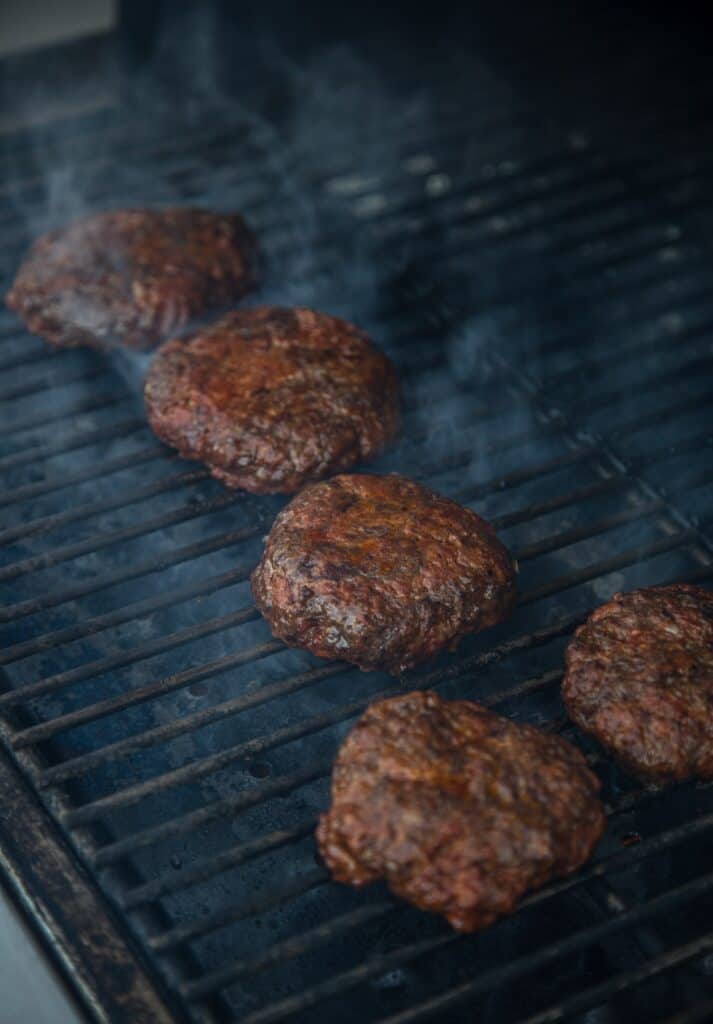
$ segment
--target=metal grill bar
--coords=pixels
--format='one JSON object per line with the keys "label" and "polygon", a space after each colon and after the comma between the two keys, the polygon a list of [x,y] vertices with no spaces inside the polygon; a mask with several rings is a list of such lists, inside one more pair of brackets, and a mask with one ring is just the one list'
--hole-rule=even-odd
{"label": "metal grill bar", "polygon": [[[144,894],[156,891],[164,894],[186,887],[245,861],[254,856],[256,844],[265,844],[266,849],[288,842],[296,841],[313,828],[317,821],[306,822],[293,839],[287,838],[284,830],[269,834],[255,841],[240,844],[215,858],[203,858],[180,876],[165,876],[129,892],[125,905],[134,906],[144,901]],[[605,873],[610,865],[621,863],[622,867],[642,856],[657,852],[657,844],[675,843],[708,827],[711,822],[706,818],[669,831],[665,836],[644,842],[633,850],[628,850],[592,865],[572,878],[549,886],[546,891],[551,895]],[[623,798],[616,807],[607,808],[611,817],[629,811],[633,806],[656,798],[661,794],[650,790],[639,790]],[[157,949],[169,949],[173,944],[173,931],[163,933],[153,940]],[[192,938],[210,930],[203,920],[193,926]],[[183,942],[189,938],[181,932]],[[540,894],[535,894],[532,899],[540,898]]]}
{"label": "metal grill bar", "polygon": [[145,423],[137,417],[98,429],[84,432],[74,433],[67,438],[55,439],[20,451],[14,452],[0,458],[0,471],[4,471],[18,465],[33,464],[53,457],[120,437],[124,438],[139,430],[145,429]]}
{"label": "metal grill bar", "polygon": [[[268,701],[289,694],[333,676],[351,670],[351,666],[344,663],[329,662],[322,666],[271,684],[267,684],[258,690],[221,703],[211,708],[185,716],[175,721],[114,742],[89,753],[68,760],[59,765],[47,769],[40,775],[39,784],[43,787],[51,786],[91,770],[99,764],[123,757],[132,752],[164,742],[207,725]],[[214,662],[202,667],[213,671]]]}
{"label": "metal grill bar", "polygon": [[490,519],[491,525],[497,530],[503,530],[572,505],[582,504],[589,499],[602,496],[612,491],[633,489],[636,485],[632,480],[618,476],[605,477],[593,484],[582,487],[531,506],[526,506],[512,513],[507,513]]}
{"label": "metal grill bar", "polygon": [[[6,372],[27,366],[36,368],[37,364],[50,360],[54,360],[63,354],[63,361],[67,361],[60,347],[40,349],[38,343],[38,350],[28,355],[25,350],[20,356],[14,356],[7,360],[0,362],[0,372]],[[22,333],[22,328],[13,326],[7,336],[0,334],[0,341],[5,341],[15,337],[20,337]]]}
{"label": "metal grill bar", "polygon": [[[689,285],[682,290],[677,289],[673,295],[658,289],[654,291],[652,298],[644,310],[638,307],[639,316],[635,318],[628,304],[612,310],[607,310],[606,324],[640,323],[641,314],[649,318],[665,316],[684,306],[688,309],[698,301],[705,301],[708,295],[705,285],[689,281],[693,261],[691,257],[677,273],[670,271],[665,274],[665,282],[669,287],[680,279],[682,285]],[[538,341],[537,350],[539,355],[552,355],[570,350],[577,340],[569,326],[561,332]],[[644,277],[633,284],[627,291],[627,295],[639,295],[660,280],[661,271],[657,271],[655,279]],[[513,352],[523,352],[527,351],[514,340]]]}
{"label": "metal grill bar", "polygon": [[[553,215],[542,211],[541,204],[549,199],[554,199],[559,207],[564,197],[575,197],[580,193],[598,189],[605,194],[586,201],[597,209],[603,204],[615,203],[624,198],[625,191],[620,181],[612,177],[610,169],[605,167],[588,167],[579,176],[577,163],[563,160],[564,166],[572,173],[534,188],[532,180],[526,169],[507,178],[508,195],[497,201],[486,202],[481,194],[504,184],[489,178],[472,179],[449,191],[446,196],[430,196],[419,191],[411,199],[396,202],[368,220],[368,226],[378,225],[384,241],[403,236],[403,218],[413,214],[422,214],[425,204],[438,205],[441,223],[460,227],[488,220],[503,214],[510,214],[531,210],[535,212],[535,225],[543,215],[551,225],[559,223],[561,218],[568,219],[571,215],[569,207]],[[321,235],[320,243],[326,250],[343,241],[343,234],[336,228]],[[469,209],[467,200],[472,197],[474,190],[478,191],[479,205],[477,209]],[[412,234],[420,238],[426,232],[417,228]],[[522,178],[528,187],[520,190],[518,186]],[[584,204],[583,209],[587,212],[592,206]],[[386,189],[380,188],[377,193],[382,196]],[[505,237],[509,234],[505,230],[500,237]]]}
{"label": "metal grill bar", "polygon": [[[368,920],[402,910],[397,903],[388,900],[369,904],[357,911],[331,920],[255,957],[232,962],[195,982],[187,982],[183,992],[190,998],[199,998],[226,986],[242,976],[294,957],[303,956],[332,938],[341,931],[354,928],[362,923],[359,913],[368,912]],[[608,855],[569,878],[554,882],[524,900],[521,906],[544,902],[565,892],[571,892],[594,880],[610,876],[652,856],[656,855],[713,827],[713,814],[687,825],[668,830],[641,843],[636,848]],[[172,929],[153,938],[151,942],[152,948],[163,953],[176,946],[191,940],[208,931],[216,930],[228,923],[217,915],[209,921],[210,927],[186,934],[185,926]]]}
{"label": "metal grill bar", "polygon": [[[581,613],[560,621],[546,629],[508,641],[486,652],[472,656],[444,669],[440,669],[418,678],[420,685],[433,685],[437,682],[498,660],[514,652],[539,646],[565,634],[584,618]],[[351,666],[341,662],[328,662],[320,667],[289,678],[265,685],[258,690],[240,696],[213,709],[187,717],[193,725],[202,715],[222,713],[225,718],[227,708],[237,711],[253,707],[325,679],[335,674],[351,670]],[[69,777],[66,773],[79,765],[85,770],[96,765],[106,757],[125,757],[127,753],[141,737],[135,736],[102,748],[47,769],[41,779],[54,782]],[[222,658],[189,670],[182,674],[200,672],[202,679],[223,669],[226,658]],[[35,741],[27,733],[41,727],[37,726],[15,734],[14,743],[19,748]],[[165,736],[167,728],[175,729],[179,722],[147,731],[140,736]],[[149,685],[159,694],[165,683],[164,679]],[[42,724],[42,728],[60,723],[60,719],[56,718]],[[91,713],[99,706],[95,704],[82,709],[81,713]],[[198,680],[192,676],[185,685]],[[142,691],[147,694],[150,687],[143,687]],[[131,698],[135,690],[124,696]],[[68,716],[61,716],[62,723]],[[43,732],[41,738],[48,738]]]}
{"label": "metal grill bar", "polygon": [[79,415],[106,409],[127,403],[130,399],[128,395],[122,395],[118,396],[112,392],[100,393],[86,399],[77,399],[66,409],[54,412],[48,410],[25,417],[14,417],[12,422],[2,426],[0,430],[0,438],[7,438],[17,433],[22,433],[36,427],[45,427],[74,418]]}
{"label": "metal grill bar", "polygon": [[89,584],[81,584],[44,597],[20,602],[0,609],[0,622],[7,622],[38,612],[138,577],[163,570],[256,536],[261,532],[261,527],[250,527],[221,534],[212,538],[176,549],[169,554],[161,554],[151,559],[135,563],[127,568],[97,577]]}
{"label": "metal grill bar", "polygon": [[[229,764],[352,717],[376,697],[372,696],[353,705],[344,705],[336,712],[282,729],[167,773],[81,808],[67,817],[68,824],[73,825],[87,821],[117,807],[126,805],[167,786],[196,780]],[[98,703],[20,733],[14,741],[16,746],[26,745],[87,720],[127,706],[136,699],[146,700],[165,692],[161,683],[149,685],[122,697]],[[640,510],[635,510],[602,520],[593,527],[577,529],[533,545],[516,553],[516,557],[521,561],[561,547],[639,518]],[[202,671],[209,676],[225,671],[225,658],[203,667]],[[170,677],[180,686],[188,685],[180,676]],[[249,650],[241,653],[249,660],[252,656]],[[392,691],[385,691],[377,697],[383,697]]]}
{"label": "metal grill bar", "polygon": [[[232,182],[227,191],[250,218],[256,218],[263,232],[275,232],[279,227],[279,222],[266,222],[260,215],[261,211],[272,212],[274,205],[273,198],[265,196],[264,181],[245,176]],[[584,175],[577,176],[576,172],[587,157],[572,153],[547,155],[542,166],[552,177],[557,171],[557,164],[574,175],[574,182],[569,183],[570,188],[593,186],[599,180],[608,178],[621,191],[621,181],[611,177],[610,169],[602,165],[601,157],[591,162],[593,167],[586,166]],[[553,191],[558,198],[568,185],[559,182],[559,190],[551,183],[539,183],[532,172],[533,163],[508,176],[507,183],[510,188],[523,177],[531,190],[525,196],[525,200],[546,196]],[[386,216],[395,213],[402,217],[421,210],[423,205],[441,198],[420,190],[415,203],[401,200],[385,210]],[[184,200],[201,194],[205,188],[199,168],[184,185]],[[171,179],[167,174],[156,187],[150,187],[144,191],[145,199],[169,199],[165,186]],[[502,185],[502,181],[493,181],[491,176],[471,176],[472,187],[485,192]],[[366,198],[374,189],[371,183],[347,197],[353,201]],[[92,209],[107,192],[95,189],[85,197]],[[395,178],[380,180],[375,184],[381,194],[394,189]],[[339,236],[325,232],[323,238],[327,243],[336,241]],[[405,192],[403,175],[401,171],[399,175],[399,195]],[[322,181],[335,180],[334,173],[320,174]],[[253,196],[246,193],[246,186],[252,186]],[[540,187],[533,194],[533,184]],[[12,218],[4,218],[4,223],[8,224]],[[419,179],[414,179],[414,185],[419,186]],[[440,167],[448,166],[447,159]],[[19,235],[14,243],[19,244]],[[451,199],[452,191],[446,199]]]}
{"label": "metal grill bar", "polygon": [[[17,746],[22,746],[78,724],[129,706],[137,699],[143,700],[163,694],[165,681],[160,681],[130,692],[109,702],[101,701],[68,716],[63,716],[17,734],[14,741]],[[603,531],[633,520],[658,509],[660,503],[652,503],[647,506],[608,517],[591,526],[566,531],[561,535],[545,540],[517,553],[517,557],[523,560],[596,535]],[[95,673],[95,667],[82,667],[54,680],[38,681],[29,692],[45,692],[48,687],[52,689]],[[187,685],[187,681],[196,681],[195,673],[200,671],[202,679],[225,670],[224,658],[218,661],[171,678],[174,686]],[[27,687],[0,698],[0,704],[26,698]],[[98,759],[108,755],[99,750],[85,757],[91,758],[90,764],[96,764]],[[68,768],[73,762],[66,762],[59,777],[66,778]],[[126,664],[126,654],[120,654],[120,664]],[[532,599],[529,595],[523,595],[522,602],[527,603]],[[159,641],[163,650],[170,640]],[[673,539],[665,538],[663,543],[667,544]],[[250,656],[249,650],[239,656]],[[285,691],[280,687],[276,692],[280,694]],[[50,778],[57,778],[50,769]],[[592,571],[590,567],[584,571],[588,573]],[[120,748],[125,755],[126,749]],[[263,648],[252,648],[259,651]]]}
{"label": "metal grill bar", "polygon": [[[380,1024],[404,1024],[446,1011],[464,1000],[487,990],[510,982],[565,955],[587,947],[624,929],[645,921],[713,890],[713,873],[686,885],[680,886],[640,906],[619,914],[611,920],[576,933],[569,938],[546,946],[509,964],[489,971],[417,1006],[386,1019]],[[370,958],[351,970],[335,976],[323,983],[315,985],[299,994],[277,1002],[242,1018],[243,1024],[267,1024],[284,1018],[334,995],[341,994],[353,986],[444,946],[454,943],[460,936],[451,933],[405,946],[392,953]],[[546,890],[540,890],[521,904],[521,909],[541,901]]]}
{"label": "metal grill bar", "polygon": [[[649,413],[639,415],[616,424],[608,435],[608,439],[615,444],[623,438],[645,429],[660,422],[669,420],[674,417],[691,412],[691,399],[687,398],[660,409],[656,409]],[[709,402],[713,397],[713,392],[704,392],[700,397],[700,402]]]}
{"label": "metal grill bar", "polygon": [[45,479],[39,482],[19,487],[0,496],[0,507],[20,503],[49,493],[115,473],[158,458],[171,458],[157,443],[145,449],[107,460],[82,470]]}
{"label": "metal grill bar", "polygon": [[[254,739],[245,741],[212,755],[208,755],[143,782],[125,788],[66,813],[63,820],[71,828],[76,828],[172,787],[195,782],[236,762],[247,760],[276,747],[284,745],[354,718],[374,701],[399,695],[402,689],[395,685],[348,704],[340,705],[338,709],[265,733]],[[482,699],[481,703],[490,706],[553,684],[561,679],[562,673],[559,669],[535,677]],[[453,677],[445,677],[431,682],[419,680],[420,687],[424,689],[441,684]]]}
{"label": "metal grill bar", "polygon": [[639,968],[619,974],[605,982],[587,989],[557,1006],[527,1018],[520,1024],[547,1024],[563,1019],[570,1014],[586,1009],[663,973],[681,966],[699,957],[713,947],[713,930],[697,939],[668,951],[649,960]]}
{"label": "metal grill bar", "polygon": [[[462,139],[466,131],[487,130],[488,134],[512,130],[527,120],[525,111],[490,111],[488,117],[475,120],[472,111],[453,110],[444,114],[435,130],[421,123],[400,125],[401,136],[399,149],[402,154],[402,161],[406,161],[425,147],[438,148],[451,141]],[[257,145],[267,151],[274,150],[276,144],[285,145],[272,126],[260,126],[251,121],[234,122],[230,127],[205,137],[194,129],[191,130],[191,147],[200,146],[200,153],[203,160],[218,146],[218,155],[225,160],[229,153],[244,154],[246,142],[249,149]],[[129,141],[129,152],[135,152],[137,159],[154,161],[186,157],[185,143],[174,143],[159,149],[132,146]],[[335,164],[314,170],[309,179],[309,185],[318,188],[339,177],[353,172],[353,165],[346,158]],[[176,169],[165,168],[163,176],[165,180],[179,179],[187,174],[195,174],[199,165],[194,160],[187,169],[184,165]],[[20,187],[34,189],[45,182],[43,175],[21,175],[20,181],[12,184],[13,191]],[[98,169],[105,165],[111,170],[115,169],[115,158],[101,158],[93,153],[83,166]],[[251,184],[261,184],[252,171],[235,176],[233,184],[239,189]],[[115,197],[116,186],[111,184],[106,189],[106,179],[102,178],[104,189],[90,195],[97,200]],[[257,136],[258,129],[265,132],[261,141]],[[549,160],[558,159],[554,154]],[[124,139],[121,147],[124,154]]]}
{"label": "metal grill bar", "polygon": [[[643,389],[650,393],[663,387],[668,387],[677,382],[684,380],[692,374],[701,370],[705,370],[713,364],[713,355],[710,354],[690,361],[675,369],[668,370],[663,377],[658,371],[647,375],[642,373],[637,383]],[[621,398],[621,387],[616,387],[607,392],[601,393],[589,399],[585,397],[578,401],[580,411],[589,413],[602,408]]]}
{"label": "metal grill bar", "polygon": [[175,489],[183,488],[206,479],[209,474],[203,470],[193,470],[162,479],[148,485],[123,492],[115,497],[100,500],[81,505],[63,512],[52,514],[0,531],[0,544],[6,543],[52,530],[89,517],[109,511],[124,508]]}
{"label": "metal grill bar", "polygon": [[242,843],[216,856],[196,860],[178,876],[165,875],[131,889],[121,897],[121,904],[124,909],[130,910],[175,891],[197,884],[241,864],[286,845],[291,845],[312,834],[317,822],[317,818],[312,818],[293,829],[278,830],[250,841]]}
{"label": "metal grill bar", "polygon": [[[96,863],[104,865],[132,850],[161,841],[169,836],[179,834],[242,806],[247,797],[249,806],[271,796],[273,783],[264,785],[265,797],[256,800],[257,787],[249,793],[213,802],[196,811],[135,834],[115,843],[101,847],[95,858]],[[457,677],[472,669],[502,658],[504,654],[537,646],[565,633],[584,617],[579,615],[556,626],[514,641],[418,679],[419,688],[429,688]],[[317,731],[337,722],[347,720],[360,712],[370,701],[402,691],[395,687],[325,714],[249,742],[251,745],[246,754],[246,744],[240,744],[239,756],[251,755],[273,743],[288,742],[296,730]],[[125,790],[111,796],[68,812],[64,819],[70,827],[77,827],[98,816],[97,806],[112,810],[123,802],[126,793],[130,803],[136,793]],[[553,682],[560,676],[540,676],[520,684],[483,702],[493,703]],[[201,768],[201,762],[194,762],[185,769],[186,774]],[[329,773],[327,769],[316,775],[309,774],[310,781]],[[294,785],[303,785],[301,774],[296,773]],[[225,756],[232,760],[234,747],[217,758]],[[102,753],[101,749],[83,757],[95,758]],[[261,691],[255,694],[246,695],[246,699],[260,698]],[[151,780],[146,785],[150,787],[155,783]]]}
{"label": "metal grill bar", "polygon": [[[324,868],[318,868],[288,884],[279,892],[272,891],[269,895],[245,904],[240,907],[229,907],[216,913],[205,919],[211,923],[211,930],[215,930],[251,917],[266,913],[319,887],[330,884],[330,877]],[[170,946],[182,945],[193,936],[195,922],[182,926],[178,926],[172,930]],[[166,935],[158,935],[149,942],[155,951],[160,952],[165,948],[164,941]],[[196,982],[199,986],[202,982]]]}
{"label": "metal grill bar", "polygon": [[86,540],[63,546],[36,556],[0,567],[0,583],[17,578],[28,573],[39,571],[128,540],[145,536],[163,529],[197,519],[235,504],[240,500],[239,494],[227,493],[196,505],[188,504],[134,525],[118,529],[102,534],[96,534]]}
{"label": "metal grill bar", "polygon": [[553,552],[599,535],[626,524],[643,518],[661,510],[664,506],[664,502],[660,500],[655,500],[638,507],[605,517],[592,524],[555,534],[517,549],[515,553],[518,562],[523,562]]}
{"label": "metal grill bar", "polygon": [[454,460],[454,464],[457,465],[459,464],[457,460]]}
{"label": "metal grill bar", "polygon": [[158,637],[128,651],[122,651],[66,671],[0,694],[0,706],[12,706],[59,689],[132,664],[188,643],[257,619],[259,615],[256,609],[251,606],[176,632],[164,637]]}
{"label": "metal grill bar", "polygon": [[[0,532],[0,543],[6,542],[85,518],[107,510],[126,507],[144,498],[176,487],[203,481],[211,477],[208,469],[196,469],[134,490],[122,491],[121,496],[82,505],[64,512],[39,518]],[[423,476],[469,464],[472,459],[472,447],[467,447],[464,451],[438,460],[428,469],[424,463]],[[530,432],[521,432],[492,443],[484,449],[484,454],[506,451],[523,443],[532,443]],[[97,549],[105,543],[100,533],[84,542],[87,546],[86,553]],[[410,438],[409,445],[425,440],[433,441],[436,436],[425,431]],[[47,553],[46,557],[65,559],[76,557],[76,554],[60,555],[55,551]],[[177,455],[166,453],[166,459],[176,459]],[[483,412],[483,416],[495,414],[489,410]],[[14,563],[18,568],[26,563]],[[398,452],[398,447],[392,451],[392,455]],[[3,571],[9,571],[13,566],[9,566]],[[550,426],[549,433],[555,429]],[[544,428],[543,433],[549,432]]]}
{"label": "metal grill bar", "polygon": [[475,501],[497,491],[503,491],[587,460],[600,458],[600,453],[592,447],[582,447],[544,461],[535,466],[530,466],[485,481],[481,483],[468,485],[455,491],[454,497],[458,500],[465,501]]}
{"label": "metal grill bar", "polygon": [[69,373],[60,380],[49,379],[45,381],[34,381],[12,386],[0,392],[0,403],[40,394],[45,391],[51,391],[55,393],[60,389],[79,383],[90,383],[109,373],[108,367],[101,366],[97,367],[83,368]]}
{"label": "metal grill bar", "polygon": [[520,603],[524,605],[532,603],[601,576],[679,547],[688,542],[697,540],[696,530],[682,530],[677,533],[653,542],[640,545],[629,549],[621,554],[572,572],[551,582],[529,590],[521,595]]}
{"label": "metal grill bar", "polygon": [[270,749],[310,735],[336,724],[351,720],[363,711],[372,701],[395,696],[403,692],[399,686],[393,686],[374,695],[343,705],[337,709],[278,729],[200,759],[151,779],[144,783],[137,784],[68,812],[63,821],[71,828],[76,828],[95,820],[120,807],[131,805],[150,795],[155,795],[170,787],[197,781],[237,761],[247,760]]}
{"label": "metal grill bar", "polygon": [[262,954],[249,960],[239,961],[224,970],[218,982],[223,986],[242,976],[250,975],[278,964],[282,961],[302,955],[307,951],[328,943],[344,932],[348,931],[393,912],[396,906],[391,903],[383,902],[364,906],[333,919],[325,924],[316,926],[295,938],[286,940],[272,947]]}
{"label": "metal grill bar", "polygon": [[[184,671],[112,698],[108,698],[29,728],[17,734],[13,739],[13,746],[17,749],[42,741],[61,732],[98,719],[182,688],[207,676],[259,660],[284,649],[281,641],[271,641],[232,654],[206,665]],[[252,617],[252,609],[248,609],[248,614]]]}
{"label": "metal grill bar", "polygon": [[138,620],[157,611],[165,609],[190,599],[210,594],[244,580],[244,567],[233,570],[174,588],[169,592],[159,594],[145,600],[122,606],[112,611],[11,646],[0,652],[0,665],[7,664],[42,652],[83,637],[92,635],[134,619]]}
{"label": "metal grill bar", "polygon": [[555,391],[571,379],[584,379],[590,371],[617,369],[629,362],[639,359],[641,355],[652,355],[671,352],[672,339],[675,343],[677,351],[688,346],[698,346],[702,340],[709,339],[713,324],[713,319],[704,322],[658,339],[650,338],[630,344],[619,342],[614,350],[601,352],[595,357],[579,361],[572,368],[556,373],[548,375],[545,385],[548,391]]}
{"label": "metal grill bar", "polygon": [[172,819],[152,828],[100,847],[92,859],[96,867],[105,867],[140,849],[199,827],[224,813],[248,808],[265,800],[291,792],[295,788],[325,777],[331,769],[331,762],[323,760],[313,763],[307,768],[282,777],[231,798],[202,807],[179,818]]}

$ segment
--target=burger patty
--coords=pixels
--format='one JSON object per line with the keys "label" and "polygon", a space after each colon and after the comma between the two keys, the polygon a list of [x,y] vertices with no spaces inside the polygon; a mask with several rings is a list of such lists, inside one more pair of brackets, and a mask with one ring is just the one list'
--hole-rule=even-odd
{"label": "burger patty", "polygon": [[398,422],[398,383],[392,364],[354,327],[342,320],[302,308],[264,307],[233,312],[185,341],[170,341],[158,351],[145,382],[145,402],[149,422],[159,438],[178,449],[184,457],[205,461],[211,473],[229,486],[256,492],[294,492],[308,481],[322,478],[378,453],[396,431]]}
{"label": "burger patty", "polygon": [[577,631],[566,653],[566,670],[562,693],[569,714],[578,726],[610,750],[625,767],[649,781],[683,780],[689,777],[713,778],[713,594],[696,586],[679,584],[654,587],[616,595],[611,601],[597,609]]}
{"label": "burger patty", "polygon": [[469,510],[401,476],[343,475],[305,489],[279,514],[267,539],[263,556],[251,577],[253,597],[276,637],[320,656],[344,659],[366,670],[381,667],[395,674],[427,659],[444,648],[454,648],[462,636],[497,623],[509,613],[515,601],[515,570],[513,561],[489,524]]}
{"label": "burger patty", "polygon": [[256,243],[253,234],[238,214],[220,214],[193,208],[172,208],[163,210],[135,209],[99,213],[77,221],[37,239],[22,265],[6,298],[7,305],[21,317],[29,330],[60,346],[149,348],[205,311],[231,303],[256,285]]}
{"label": "burger patty", "polygon": [[433,693],[416,692],[372,704],[344,741],[333,771],[330,808],[321,818],[316,833],[320,852],[335,879],[358,886],[384,877],[394,894],[422,909],[443,914],[453,927],[464,932],[482,928],[513,909],[524,892],[577,869],[587,860],[605,828],[605,816],[598,795],[600,784],[580,753],[565,740],[528,725],[514,723],[470,701],[444,701]]}

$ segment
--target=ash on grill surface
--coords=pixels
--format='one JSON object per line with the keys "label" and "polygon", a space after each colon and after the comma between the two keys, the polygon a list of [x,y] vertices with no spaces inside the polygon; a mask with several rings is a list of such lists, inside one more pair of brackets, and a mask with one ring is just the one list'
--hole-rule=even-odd
{"label": "ash on grill surface", "polygon": [[308,482],[351,467],[357,461],[377,455],[396,432],[398,420],[398,383],[392,364],[359,330],[342,320],[302,308],[262,307],[231,313],[189,339],[169,342],[158,351],[143,388],[147,415],[155,434],[186,457],[204,460],[213,475],[230,486],[258,493],[293,492]]}
{"label": "ash on grill surface", "polygon": [[455,929],[474,931],[513,911],[519,898],[528,890],[579,868],[588,858],[605,829],[605,815],[597,794],[601,786],[580,752],[565,740],[528,726],[516,724],[469,701],[443,701],[434,693],[415,692],[371,705],[340,748],[333,771],[330,809],[320,820],[317,836],[321,854],[337,881],[360,885],[385,877],[394,894],[422,909],[443,914]]}
{"label": "ash on grill surface", "polygon": [[445,648],[454,648],[462,637],[498,623],[511,611],[515,598],[515,571],[511,558],[490,525],[468,509],[396,474],[385,476],[343,475],[305,489],[280,513],[266,541],[264,555],[251,580],[254,599],[277,637],[320,656],[342,658],[364,669],[384,668],[395,674],[424,661]]}
{"label": "ash on grill surface", "polygon": [[638,776],[654,781],[681,780],[691,777],[713,778],[713,595],[699,587],[680,584],[615,595],[612,601],[597,609],[576,634],[566,653],[566,670],[562,695],[571,718]]}
{"label": "ash on grill surface", "polygon": [[42,237],[32,245],[5,300],[31,330],[53,344],[71,347],[86,345],[98,348],[122,347],[146,350],[200,314],[238,299],[256,285],[257,253],[255,237],[238,214],[219,214],[195,208],[170,208],[162,210],[132,209],[93,214]]}

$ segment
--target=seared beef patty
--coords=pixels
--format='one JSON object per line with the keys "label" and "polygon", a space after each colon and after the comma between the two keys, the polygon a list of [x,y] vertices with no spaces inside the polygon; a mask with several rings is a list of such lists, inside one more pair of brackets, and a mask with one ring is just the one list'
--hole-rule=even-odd
{"label": "seared beef patty", "polygon": [[372,704],[342,745],[333,771],[331,808],[321,817],[316,836],[322,856],[336,880],[361,885],[383,877],[396,895],[422,909],[442,913],[454,928],[467,932],[481,928],[513,910],[524,892],[577,869],[587,860],[605,828],[605,815],[597,795],[600,785],[577,749],[563,739],[528,725],[514,723],[470,701],[445,701],[432,693],[416,692]]}
{"label": "seared beef patty", "polygon": [[395,674],[427,659],[445,647],[454,648],[462,636],[495,624],[508,614],[515,600],[515,573],[513,561],[489,524],[467,509],[399,475],[343,475],[305,489],[279,514],[267,539],[262,559],[252,576],[252,591],[257,605],[277,637],[320,656],[348,660],[363,669],[383,668]]}
{"label": "seared beef patty", "polygon": [[691,777],[713,778],[713,594],[696,586],[679,584],[654,587],[616,595],[611,601],[597,609],[577,631],[566,653],[566,670],[562,695],[571,718],[585,731],[593,736],[632,772],[650,781],[681,780]]}
{"label": "seared beef patty", "polygon": [[36,240],[19,271],[5,302],[22,318],[29,330],[58,345],[148,349],[201,313],[237,300],[256,285],[256,244],[253,234],[238,214],[220,214],[192,208],[157,209],[131,209],[91,215]]}
{"label": "seared beef patty", "polygon": [[300,308],[265,307],[234,312],[185,341],[170,341],[158,351],[145,382],[145,400],[149,422],[160,439],[177,448],[184,457],[203,460],[215,476],[230,486],[257,492],[293,492],[310,480],[319,479],[377,453],[396,432],[398,417],[398,383],[391,363],[354,326],[333,317]]}

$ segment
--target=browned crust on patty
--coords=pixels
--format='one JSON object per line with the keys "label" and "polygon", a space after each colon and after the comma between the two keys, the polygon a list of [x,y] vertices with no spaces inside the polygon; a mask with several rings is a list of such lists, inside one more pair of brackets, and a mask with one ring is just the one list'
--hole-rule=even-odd
{"label": "browned crust on patty", "polygon": [[644,779],[656,782],[694,777],[713,778],[713,594],[694,585],[679,584],[647,588],[615,596],[611,601],[597,609],[577,631],[566,653],[566,671],[562,692],[569,715],[582,729],[593,736],[628,769]]}
{"label": "browned crust on patty", "polygon": [[466,932],[480,929],[513,910],[524,893],[579,868],[590,856],[605,827],[605,815],[597,794],[601,785],[578,750],[562,738],[527,725],[514,723],[470,701],[445,701],[432,693],[416,692],[372,704],[344,741],[333,771],[330,809],[321,817],[316,835],[320,852],[335,879],[358,886],[384,877],[394,894],[422,909],[443,914],[453,927]]}
{"label": "browned crust on patty", "polygon": [[185,341],[170,341],[158,351],[145,382],[145,402],[149,422],[159,438],[178,449],[184,457],[205,461],[212,474],[231,486],[255,492],[293,492],[309,481],[319,479],[378,453],[393,436],[398,426],[398,382],[391,362],[350,323],[303,308],[263,307],[232,312]]}
{"label": "browned crust on patty", "polygon": [[235,301],[257,285],[257,248],[253,234],[239,215],[215,213],[195,208],[171,208],[159,210],[129,209],[93,214],[43,236],[34,243],[19,270],[5,303],[21,317],[28,329],[56,345],[71,347],[85,345],[103,349],[120,346],[145,350],[187,324],[192,318]]}
{"label": "browned crust on patty", "polygon": [[453,648],[462,636],[495,624],[509,613],[515,601],[515,573],[513,561],[490,525],[473,512],[401,476],[343,475],[305,489],[279,514],[268,537],[261,562],[252,574],[253,597],[276,637],[323,657],[344,659],[364,669],[382,668],[395,673],[426,660],[444,648]]}

